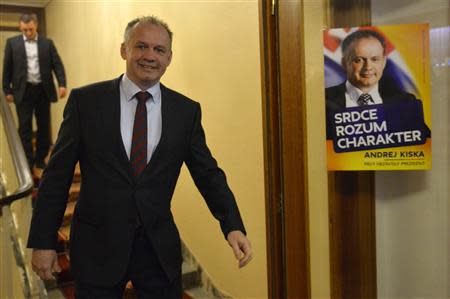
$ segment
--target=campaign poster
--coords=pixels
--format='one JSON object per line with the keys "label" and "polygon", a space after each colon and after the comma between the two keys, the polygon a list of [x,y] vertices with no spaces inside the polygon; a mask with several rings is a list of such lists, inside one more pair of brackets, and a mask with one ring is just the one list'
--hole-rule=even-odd
{"label": "campaign poster", "polygon": [[420,170],[431,169],[431,109],[430,86],[429,41],[429,24],[409,24],[407,25],[369,26],[349,28],[336,28],[324,30],[325,90],[327,142],[327,162],[328,170]]}

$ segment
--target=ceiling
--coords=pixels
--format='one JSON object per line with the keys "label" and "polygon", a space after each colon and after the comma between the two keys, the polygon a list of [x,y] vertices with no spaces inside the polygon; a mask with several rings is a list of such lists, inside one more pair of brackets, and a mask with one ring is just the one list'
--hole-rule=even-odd
{"label": "ceiling", "polygon": [[52,0],[25,0],[21,1],[13,0],[0,0],[0,4],[5,5],[27,6],[38,7],[44,7]]}

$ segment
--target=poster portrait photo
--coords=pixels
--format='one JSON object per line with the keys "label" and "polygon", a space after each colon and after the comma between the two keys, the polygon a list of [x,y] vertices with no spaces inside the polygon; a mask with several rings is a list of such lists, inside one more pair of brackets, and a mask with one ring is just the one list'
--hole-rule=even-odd
{"label": "poster portrait photo", "polygon": [[424,24],[375,26],[329,29],[324,31],[325,89],[328,166],[328,170],[390,170],[429,169],[431,165],[431,126],[429,64],[429,49],[428,26]]}

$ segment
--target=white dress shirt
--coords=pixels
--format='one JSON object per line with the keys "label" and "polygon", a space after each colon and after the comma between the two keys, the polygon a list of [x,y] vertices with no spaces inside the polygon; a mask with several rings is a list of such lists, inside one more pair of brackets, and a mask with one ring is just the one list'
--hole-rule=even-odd
{"label": "white dress shirt", "polygon": [[[137,100],[134,95],[142,90],[128,78],[125,73],[122,77],[120,84],[120,124],[122,140],[128,157],[129,159],[130,157],[134,120],[137,104]],[[153,96],[146,102],[147,116],[147,162],[149,162],[161,138],[162,125],[161,104],[161,93],[160,84],[159,82],[145,91],[149,92]]]}
{"label": "white dress shirt", "polygon": [[[345,92],[346,102],[346,107],[359,107],[357,101],[360,95],[364,93],[363,91],[353,85],[347,80],[345,84],[346,88],[346,94]],[[378,89],[378,84],[376,84],[368,94],[370,94],[372,98],[373,102],[369,102],[368,105],[382,104],[383,102]]]}
{"label": "white dress shirt", "polygon": [[27,82],[34,83],[34,84],[42,82],[41,81],[38,54],[38,47],[37,42],[38,38],[37,34],[34,39],[28,40],[25,35],[23,35],[24,41],[27,60]]}

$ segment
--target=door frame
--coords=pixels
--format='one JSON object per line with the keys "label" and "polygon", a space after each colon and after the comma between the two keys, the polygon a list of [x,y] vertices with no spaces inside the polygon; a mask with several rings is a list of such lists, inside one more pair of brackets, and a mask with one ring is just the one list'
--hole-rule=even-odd
{"label": "door frame", "polygon": [[[301,34],[304,22],[303,11],[308,0],[259,0],[260,26],[263,116],[266,204],[268,290],[269,298],[311,298],[311,273],[309,231],[307,126],[306,118],[305,69],[305,42]],[[341,299],[376,298],[376,265],[374,172],[329,172],[328,179],[329,208],[330,274],[331,297]],[[370,0],[324,0],[324,19],[329,28],[370,24]]]}

